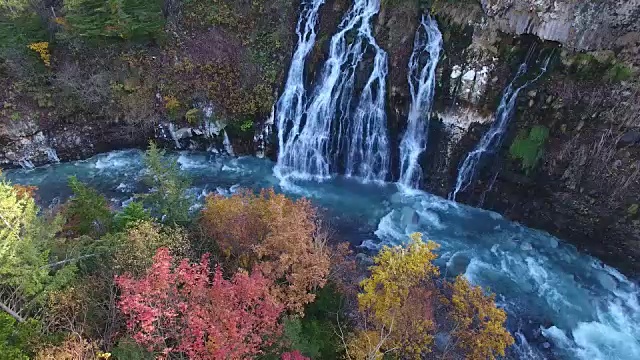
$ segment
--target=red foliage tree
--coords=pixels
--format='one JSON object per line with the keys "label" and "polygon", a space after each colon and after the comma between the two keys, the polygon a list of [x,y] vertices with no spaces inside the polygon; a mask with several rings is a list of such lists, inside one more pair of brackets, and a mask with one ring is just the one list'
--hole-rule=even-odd
{"label": "red foliage tree", "polygon": [[203,256],[200,263],[190,264],[185,258],[172,270],[172,257],[167,248],[162,248],[155,254],[153,265],[142,279],[137,280],[127,275],[116,277],[116,283],[122,292],[118,306],[127,318],[127,326],[136,341],[150,350],[159,352],[166,356],[171,353],[182,353],[193,359],[246,359],[261,353],[262,346],[268,346],[281,331],[278,319],[284,308],[275,301],[269,290],[272,283],[257,272],[250,275],[245,272],[236,273],[231,280],[225,280],[220,269],[210,272],[208,255]]}

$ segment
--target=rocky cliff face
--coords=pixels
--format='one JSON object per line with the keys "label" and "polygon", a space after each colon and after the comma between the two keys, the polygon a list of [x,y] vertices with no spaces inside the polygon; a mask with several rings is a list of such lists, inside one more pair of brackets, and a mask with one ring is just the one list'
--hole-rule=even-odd
{"label": "rocky cliff face", "polygon": [[[429,153],[424,165],[430,168],[430,180],[425,187],[444,196],[451,192],[461,162],[487,129],[497,105],[500,92],[512,76],[527,50],[535,43],[538,53],[556,52],[547,76],[519,96],[515,116],[509,127],[509,133],[499,152],[484,164],[472,188],[458,200],[495,210],[530,226],[546,230],[570,240],[579,247],[633,274],[638,272],[640,234],[638,217],[640,153],[638,138],[638,88],[633,67],[639,59],[636,40],[638,2],[521,1],[509,1],[482,1],[482,7],[473,3],[443,4],[437,13],[444,32],[450,39],[441,67],[442,74],[436,110],[439,120],[431,125],[440,130],[437,148]],[[516,155],[533,129],[543,129],[548,135],[533,152],[534,165],[529,167]],[[456,41],[465,45],[455,47]]]}
{"label": "rocky cliff face", "polygon": [[592,51],[597,50],[612,50],[618,48],[627,48],[634,53],[628,55],[633,56],[637,55],[637,46],[640,39],[638,16],[640,12],[640,0],[607,0],[591,1],[569,0],[481,0],[482,7],[491,24],[503,32],[519,35],[524,34],[531,34],[545,40],[558,42],[571,49]]}

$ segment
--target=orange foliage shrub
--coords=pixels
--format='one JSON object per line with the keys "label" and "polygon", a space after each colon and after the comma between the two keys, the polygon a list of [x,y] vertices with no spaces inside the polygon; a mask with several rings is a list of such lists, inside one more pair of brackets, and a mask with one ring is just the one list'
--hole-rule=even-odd
{"label": "orange foliage shrub", "polygon": [[36,186],[14,184],[13,187],[16,192],[16,196],[20,199],[31,197],[29,198],[36,198],[36,192],[39,188]]}
{"label": "orange foliage shrub", "polygon": [[316,296],[310,292],[325,285],[329,271],[329,259],[325,245],[325,237],[319,224],[316,211],[309,201],[305,199],[294,201],[271,190],[264,190],[258,196],[246,190],[228,198],[218,195],[211,195],[207,199],[200,223],[204,234],[216,243],[227,260],[246,268],[257,268],[278,285],[273,290],[274,295],[288,310],[302,314],[304,305],[313,301]]}

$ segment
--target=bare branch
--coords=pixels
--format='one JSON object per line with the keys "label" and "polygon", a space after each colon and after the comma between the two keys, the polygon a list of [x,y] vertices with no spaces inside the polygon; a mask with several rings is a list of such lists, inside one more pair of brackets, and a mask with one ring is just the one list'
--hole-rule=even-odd
{"label": "bare branch", "polygon": [[39,269],[50,268],[55,268],[62,265],[73,262],[89,258],[98,256],[98,254],[90,254],[86,255],[80,256],[79,257],[71,259],[67,259],[65,260],[52,263],[43,266]]}
{"label": "bare branch", "polygon": [[25,319],[19,315],[16,311],[12,310],[9,306],[5,305],[3,302],[0,302],[0,309],[1,309],[10,315],[19,322],[21,322],[21,323],[25,321]]}

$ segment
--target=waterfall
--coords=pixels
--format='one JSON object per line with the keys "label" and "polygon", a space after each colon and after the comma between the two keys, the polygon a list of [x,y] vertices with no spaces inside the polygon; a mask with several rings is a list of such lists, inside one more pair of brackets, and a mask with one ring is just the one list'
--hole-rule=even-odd
{"label": "waterfall", "polygon": [[400,184],[413,188],[418,188],[421,181],[422,169],[419,163],[419,158],[426,148],[430,116],[435,91],[436,69],[443,45],[443,39],[436,20],[427,15],[422,17],[422,21],[415,35],[413,51],[409,61],[408,70],[408,80],[411,97],[411,104],[408,119],[407,129],[400,144]]}
{"label": "waterfall", "polygon": [[223,130],[223,145],[226,152],[229,156],[234,156],[234,151],[230,140],[226,131],[227,130]]}
{"label": "waterfall", "polygon": [[48,159],[51,163],[59,163],[60,161],[60,160],[55,149],[49,147],[45,149]]}
{"label": "waterfall", "polygon": [[[317,83],[311,91],[308,99],[304,98],[303,70],[310,39],[315,39],[315,33],[309,23],[316,20],[316,12],[303,10],[305,36],[300,35],[302,24],[298,26],[299,42],[284,92],[278,103],[276,117],[278,125],[280,146],[276,174],[283,179],[291,178],[324,180],[343,168],[345,175],[360,178],[366,181],[386,180],[390,160],[385,108],[386,82],[388,63],[387,54],[377,43],[372,33],[372,19],[380,9],[380,0],[356,0],[341,22],[338,31],[330,41],[328,58],[323,66]],[[356,71],[362,71],[365,55],[373,54],[372,69],[359,96],[353,94],[356,83]],[[317,1],[309,5],[316,9]]]}
{"label": "waterfall", "polygon": [[24,169],[28,170],[36,168],[35,167],[35,166],[29,159],[25,158],[24,159],[20,159],[17,163]]}
{"label": "waterfall", "polygon": [[494,121],[489,129],[483,136],[472,152],[470,152],[460,166],[455,187],[449,198],[455,201],[458,193],[467,189],[473,182],[477,173],[477,169],[480,162],[485,155],[493,154],[500,146],[507,130],[508,125],[514,114],[517,97],[522,90],[537,81],[546,72],[548,65],[553,53],[546,58],[543,62],[540,72],[536,77],[525,82],[520,86],[516,88],[515,83],[527,72],[529,59],[533,49],[532,49],[519,68],[516,74],[504,91],[498,108],[496,112]]}
{"label": "waterfall", "polygon": [[305,80],[304,76],[306,59],[314,46],[317,34],[315,29],[318,19],[318,13],[325,0],[312,0],[304,4],[297,25],[296,30],[298,41],[289,70],[284,90],[276,105],[275,122],[278,129],[278,135],[279,147],[277,163],[275,170],[278,175],[286,170],[288,173],[294,165],[295,151],[292,147],[300,131],[305,105]]}

